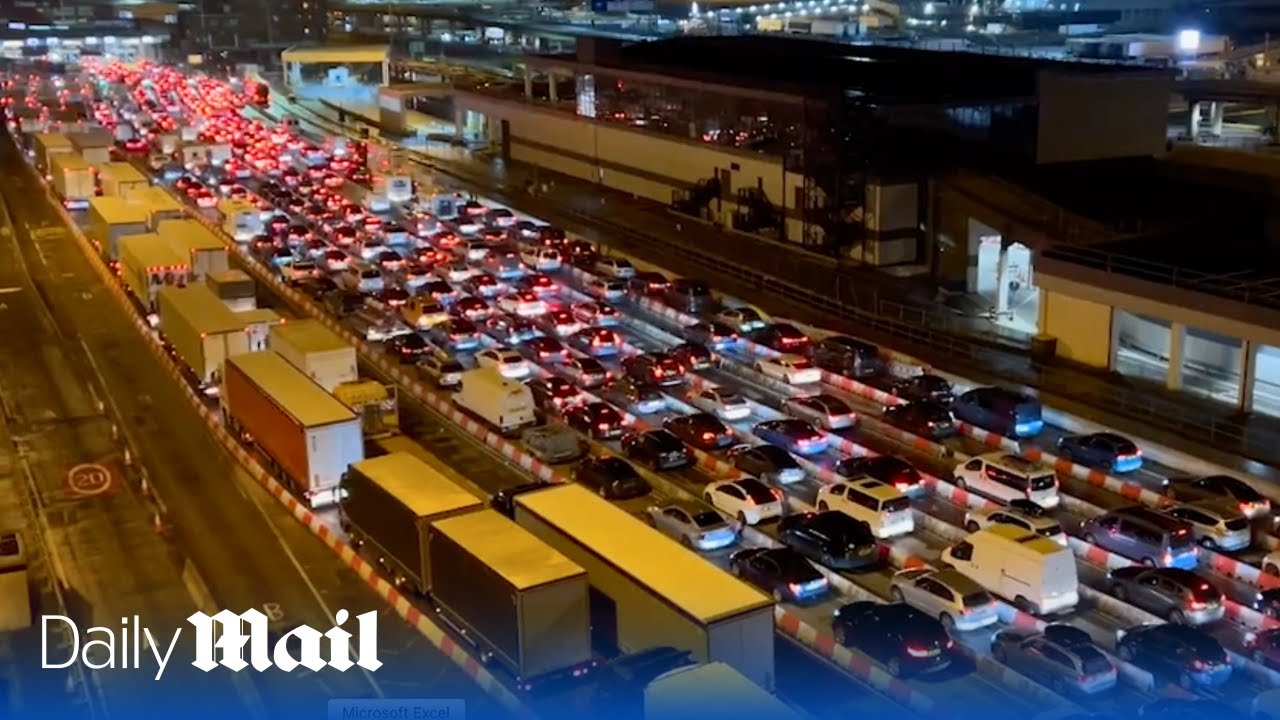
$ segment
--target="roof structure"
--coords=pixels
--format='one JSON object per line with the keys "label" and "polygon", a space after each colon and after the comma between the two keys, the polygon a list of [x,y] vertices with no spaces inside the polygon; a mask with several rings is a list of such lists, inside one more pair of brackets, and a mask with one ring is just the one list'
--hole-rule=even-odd
{"label": "roof structure", "polygon": [[374,483],[403,503],[409,510],[419,517],[439,516],[481,506],[481,500],[449,480],[424,461],[408,453],[399,452],[357,462],[353,467]]}
{"label": "roof structure", "polygon": [[312,46],[308,47],[296,46],[287,49],[280,54],[282,62],[313,63],[378,63],[390,60],[390,45],[349,45],[347,46]]}
{"label": "roof structure", "polygon": [[565,579],[585,575],[584,569],[522,527],[493,510],[484,510],[433,522],[432,526],[438,532],[448,537],[479,559],[489,568],[503,577],[516,589],[525,590]]}

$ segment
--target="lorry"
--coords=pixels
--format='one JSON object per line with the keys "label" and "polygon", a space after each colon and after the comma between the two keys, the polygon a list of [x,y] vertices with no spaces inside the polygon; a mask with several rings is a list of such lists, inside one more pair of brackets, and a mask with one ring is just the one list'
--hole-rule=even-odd
{"label": "lorry", "polygon": [[152,186],[149,179],[139,170],[131,164],[126,162],[106,162],[97,165],[98,169],[98,175],[104,196],[130,198],[131,193],[139,189]]}
{"label": "lorry", "polygon": [[222,228],[224,232],[238,242],[247,242],[264,233],[264,225],[261,210],[253,203],[243,199],[233,198],[220,200],[217,206],[217,210],[222,223]]}
{"label": "lorry", "polygon": [[306,319],[275,326],[270,330],[267,346],[330,393],[341,383],[353,382],[359,379],[356,349],[316,319]]}
{"label": "lorry", "polygon": [[341,383],[333,388],[332,393],[341,402],[360,416],[365,437],[370,439],[389,437],[399,432],[398,394],[395,385],[386,385],[370,378]]}
{"label": "lorry", "polygon": [[633,515],[579,484],[566,483],[515,495],[513,520],[586,570],[593,590],[592,615],[593,648],[605,655],[633,653],[656,646],[672,647],[690,653],[696,662],[724,662],[767,691],[774,689],[774,600],[701,556],[687,550]]}
{"label": "lorry", "polygon": [[463,373],[458,391],[453,395],[453,402],[483,420],[503,435],[514,436],[523,428],[536,424],[535,407],[531,391],[525,384],[505,377],[495,368],[476,368]]}
{"label": "lorry", "polygon": [[233,311],[240,312],[256,309],[256,286],[253,279],[245,272],[240,270],[228,270],[209,274],[205,278],[206,284],[217,297]]}
{"label": "lorry", "polygon": [[215,395],[219,390],[221,367],[226,358],[251,351],[248,334],[243,321],[215,296],[206,286],[197,284],[184,287],[162,287],[157,294],[159,329],[165,341],[190,372],[196,388],[207,395]]}
{"label": "lorry", "polygon": [[430,521],[484,509],[481,499],[452,481],[425,461],[409,453],[397,452],[353,463],[343,476],[339,506],[341,527],[345,530],[355,546],[370,545],[396,586],[410,593],[426,594],[431,591],[430,557],[428,551],[428,526]]}
{"label": "lorry", "polygon": [[47,177],[49,172],[51,157],[56,154],[65,153],[75,153],[75,148],[65,134],[54,132],[45,132],[34,136],[33,146],[36,167]]}
{"label": "lorry", "polygon": [[96,196],[96,188],[93,170],[78,153],[59,153],[51,157],[49,173],[52,178],[53,188],[65,207],[69,209],[79,209],[88,208],[90,200]]}
{"label": "lorry", "polygon": [[661,675],[649,682],[643,689],[642,702],[644,720],[801,720],[799,713],[725,663],[714,662],[679,668]]}
{"label": "lorry", "polygon": [[222,239],[198,221],[193,219],[169,219],[158,222],[156,233],[172,241],[177,249],[187,257],[194,278],[202,280],[212,274],[220,273],[229,269],[229,258],[227,249]]}
{"label": "lorry", "polygon": [[0,536],[0,632],[13,632],[25,630],[33,625],[33,614],[28,562],[25,543],[21,534],[17,532],[6,532]]}
{"label": "lorry", "polygon": [[543,684],[561,678],[582,676],[594,668],[590,625],[590,588],[586,570],[493,509],[484,510],[431,521],[427,528],[425,572],[429,573],[430,598],[444,620],[479,650],[483,660],[494,660],[513,676],[521,690],[530,691]]}
{"label": "lorry", "polygon": [[191,272],[186,260],[174,248],[168,240],[154,233],[123,236],[119,242],[119,262],[120,274],[126,287],[153,326],[158,320],[156,314],[156,295],[160,288],[168,286],[186,287]]}
{"label": "lorry", "polygon": [[114,144],[114,136],[109,132],[101,129],[67,133],[67,135],[75,150],[80,153],[90,165],[99,168],[111,161],[111,155]]}
{"label": "lorry", "polygon": [[316,508],[337,503],[341,478],[350,466],[364,459],[360,420],[352,411],[275,352],[266,351],[232,356],[225,361],[223,372],[223,382],[219,398],[226,425],[232,432],[253,443],[265,457],[269,467],[290,491],[311,507]]}
{"label": "lorry", "polygon": [[1030,530],[1009,524],[994,524],[971,534],[964,540],[943,550],[941,560],[973,580],[993,594],[1009,600],[1020,610],[1038,615],[1062,612],[1075,608],[1079,601],[1079,583],[1074,553],[1070,548]]}
{"label": "lorry", "polygon": [[89,202],[87,235],[97,246],[106,261],[114,267],[118,265],[120,257],[119,239],[126,236],[144,234],[150,231],[148,210],[143,206],[133,204],[122,198],[101,196],[92,198]]}
{"label": "lorry", "polygon": [[[249,349],[253,352],[268,350],[267,346],[270,329],[285,322],[284,318],[270,308],[254,308],[235,312],[236,317],[244,324],[245,333],[248,337]],[[226,305],[219,299],[220,304]]]}
{"label": "lorry", "polygon": [[145,187],[135,188],[129,191],[126,198],[128,202],[143,208],[147,214],[148,221],[148,231],[153,232],[157,230],[161,221],[182,219],[186,217],[186,211],[183,205],[162,187],[149,185]]}

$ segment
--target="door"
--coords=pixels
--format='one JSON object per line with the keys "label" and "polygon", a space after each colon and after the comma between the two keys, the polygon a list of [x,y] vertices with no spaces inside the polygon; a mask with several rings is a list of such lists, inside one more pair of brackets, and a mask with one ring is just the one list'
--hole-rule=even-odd
{"label": "door", "polygon": [[591,639],[592,646],[595,651],[608,658],[616,657],[620,652],[618,641],[617,614],[616,603],[609,597],[592,586],[589,590],[589,608]]}

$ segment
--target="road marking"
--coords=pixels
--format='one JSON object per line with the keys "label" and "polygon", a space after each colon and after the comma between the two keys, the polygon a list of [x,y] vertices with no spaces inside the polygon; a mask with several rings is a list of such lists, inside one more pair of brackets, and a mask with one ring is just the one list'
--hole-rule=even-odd
{"label": "road marking", "polygon": [[72,494],[81,498],[101,495],[111,490],[114,484],[112,474],[108,468],[96,463],[88,463],[75,466],[68,471],[66,479],[67,487]]}
{"label": "road marking", "polygon": [[263,603],[263,612],[271,622],[280,622],[285,616],[285,614],[280,603],[272,602]]}
{"label": "road marking", "polygon": [[0,288],[0,294],[9,294],[21,292],[24,288],[17,286],[13,286],[7,287]]}

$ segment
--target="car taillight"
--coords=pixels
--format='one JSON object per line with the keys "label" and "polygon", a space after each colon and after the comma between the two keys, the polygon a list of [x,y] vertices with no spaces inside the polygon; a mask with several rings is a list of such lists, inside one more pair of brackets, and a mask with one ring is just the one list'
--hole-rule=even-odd
{"label": "car taillight", "polygon": [[1166,550],[1162,557],[1162,562],[1167,565],[1172,563],[1173,559],[1173,556],[1171,552]]}
{"label": "car taillight", "polygon": [[1199,659],[1195,659],[1191,661],[1190,665],[1193,670],[1202,671],[1208,669],[1209,666],[1210,665],[1203,660]]}
{"label": "car taillight", "polygon": [[794,583],[789,583],[788,588],[792,595],[798,595],[802,592],[803,588],[802,584]]}
{"label": "car taillight", "polygon": [[605,422],[601,422],[596,426],[601,430],[606,430],[610,427],[609,423]]}
{"label": "car taillight", "polygon": [[705,441],[710,441],[715,438],[715,434],[709,431],[705,431],[701,434],[701,438]]}
{"label": "car taillight", "polygon": [[779,489],[775,488],[771,488],[771,491],[775,498],[780,501],[783,500],[783,493]]}
{"label": "car taillight", "polygon": [[1197,600],[1193,600],[1188,603],[1188,609],[1195,611],[1202,610],[1207,607],[1207,603]]}
{"label": "car taillight", "polygon": [[920,658],[930,657],[931,651],[929,648],[913,645],[909,645],[907,648],[907,652],[911,657]]}

